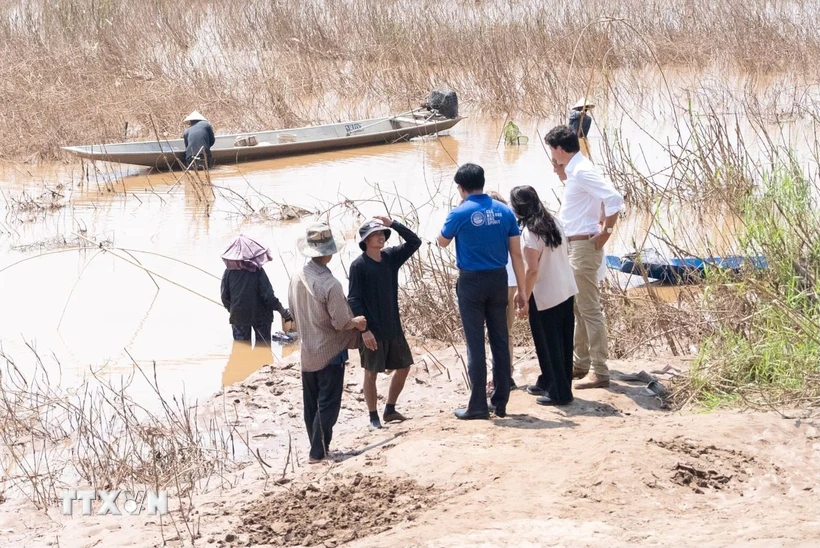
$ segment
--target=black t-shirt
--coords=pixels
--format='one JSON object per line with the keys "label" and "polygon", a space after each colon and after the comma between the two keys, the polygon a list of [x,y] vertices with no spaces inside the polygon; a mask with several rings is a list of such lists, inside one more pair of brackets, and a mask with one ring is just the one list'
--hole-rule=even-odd
{"label": "black t-shirt", "polygon": [[230,324],[240,326],[253,326],[270,325],[273,320],[273,310],[283,312],[284,308],[274,292],[271,284],[264,270],[260,268],[255,272],[226,269],[223,275],[221,285],[221,298],[223,304],[230,314],[229,319]]}
{"label": "black t-shirt", "polygon": [[367,329],[372,332],[377,341],[394,338],[402,334],[398,305],[398,273],[400,268],[421,245],[421,241],[415,233],[397,221],[393,221],[390,227],[404,239],[405,243],[382,250],[381,261],[375,261],[364,253],[353,261],[349,270],[349,282],[348,301],[355,316],[363,315],[367,320]]}

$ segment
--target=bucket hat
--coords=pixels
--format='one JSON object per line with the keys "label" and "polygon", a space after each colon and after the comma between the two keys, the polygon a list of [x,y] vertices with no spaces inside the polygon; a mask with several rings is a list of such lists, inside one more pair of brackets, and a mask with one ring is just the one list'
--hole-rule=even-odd
{"label": "bucket hat", "polygon": [[381,231],[385,231],[385,240],[389,239],[392,232],[391,229],[385,226],[378,219],[371,219],[364,222],[360,227],[358,231],[359,239],[358,244],[362,252],[366,250],[366,242],[367,237],[376,232]]}
{"label": "bucket hat", "polygon": [[316,223],[307,227],[305,235],[300,237],[297,241],[297,246],[299,250],[304,256],[312,258],[336,254],[344,247],[345,243],[341,237],[333,232],[329,226],[323,223]]}

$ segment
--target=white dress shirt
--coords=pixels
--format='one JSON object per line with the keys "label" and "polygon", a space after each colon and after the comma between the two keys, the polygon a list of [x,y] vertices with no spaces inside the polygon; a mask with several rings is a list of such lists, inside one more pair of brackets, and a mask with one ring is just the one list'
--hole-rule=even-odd
{"label": "white dress shirt", "polygon": [[608,179],[604,178],[596,166],[578,151],[564,168],[567,176],[565,185],[564,198],[559,217],[568,236],[592,235],[600,232],[598,225],[600,218],[602,202],[607,217],[618,213],[623,205],[623,198]]}

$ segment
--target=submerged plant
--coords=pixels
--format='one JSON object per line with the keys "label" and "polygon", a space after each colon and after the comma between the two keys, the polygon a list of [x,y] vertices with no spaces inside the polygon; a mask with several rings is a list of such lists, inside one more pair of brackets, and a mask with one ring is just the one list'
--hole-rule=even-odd
{"label": "submerged plant", "polygon": [[506,144],[514,145],[528,144],[528,137],[522,134],[518,126],[511,120],[509,120],[504,127],[503,132]]}

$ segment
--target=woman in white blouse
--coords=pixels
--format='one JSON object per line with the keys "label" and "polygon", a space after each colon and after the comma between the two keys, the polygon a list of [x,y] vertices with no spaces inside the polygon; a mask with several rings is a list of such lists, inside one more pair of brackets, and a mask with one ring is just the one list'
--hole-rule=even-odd
{"label": "woman in white blouse", "polygon": [[510,203],[522,229],[521,242],[525,266],[525,285],[529,306],[529,320],[541,371],[536,384],[528,387],[528,393],[539,396],[536,402],[542,405],[567,405],[573,400],[571,383],[573,362],[574,320],[573,303],[577,288],[573,271],[570,265],[565,235],[557,219],[546,210],[534,188],[530,186],[518,186],[512,189]]}

